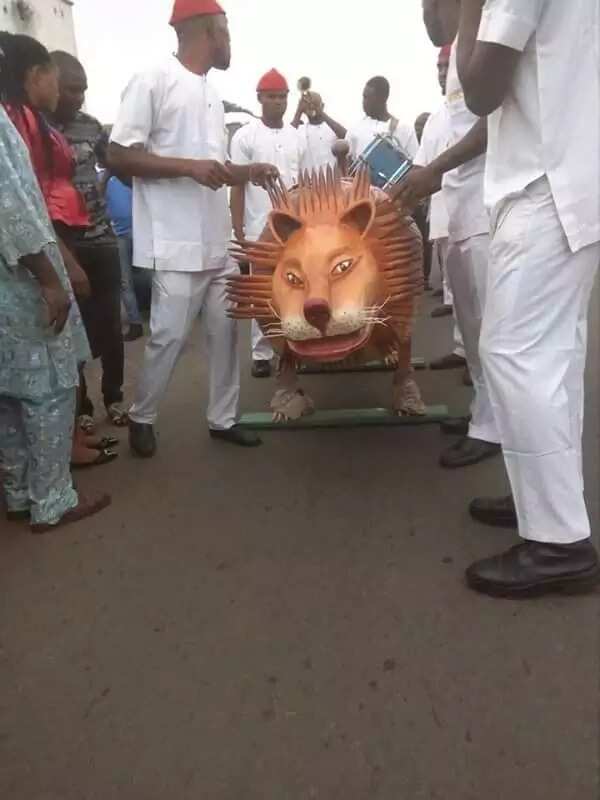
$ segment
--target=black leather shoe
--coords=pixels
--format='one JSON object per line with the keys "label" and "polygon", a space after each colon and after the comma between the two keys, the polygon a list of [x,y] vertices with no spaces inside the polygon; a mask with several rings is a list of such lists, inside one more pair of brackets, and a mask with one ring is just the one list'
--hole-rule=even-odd
{"label": "black leather shoe", "polygon": [[440,423],[440,430],[447,435],[458,435],[463,437],[468,435],[471,416],[464,417],[448,418]]}
{"label": "black leather shoe", "polygon": [[11,522],[30,521],[30,510],[21,510],[19,511],[6,511],[6,517],[7,521]]}
{"label": "black leather shoe", "polygon": [[495,527],[514,528],[518,528],[518,521],[514,501],[512,495],[499,498],[477,498],[472,501],[469,507],[470,515],[477,521],[487,525]]}
{"label": "black leather shoe", "polygon": [[460,468],[477,464],[485,460],[497,455],[501,452],[501,448],[499,444],[491,443],[465,436],[458,442],[443,452],[440,461],[440,465],[445,468],[452,469]]}
{"label": "black leather shoe", "polygon": [[270,361],[266,360],[254,360],[252,368],[252,377],[261,379],[264,378],[269,378],[271,375],[271,365]]}
{"label": "black leather shoe", "polygon": [[210,429],[209,431],[211,438],[221,440],[243,447],[251,448],[262,445],[262,441],[258,435],[251,431],[246,430],[236,425],[231,428],[226,430],[218,430]]}
{"label": "black leather shoe", "polygon": [[529,597],[551,592],[577,593],[590,590],[600,583],[600,567],[597,553],[589,539],[574,544],[560,545],[526,541],[497,556],[474,563],[466,571],[467,584],[473,589],[492,596],[503,597]]}
{"label": "black leather shoe", "polygon": [[131,450],[136,455],[143,458],[150,458],[155,455],[157,448],[157,444],[153,426],[148,424],[137,423],[129,420],[129,441]]}
{"label": "black leather shoe", "polygon": [[454,353],[451,353],[433,361],[429,365],[431,370],[447,370],[464,368],[466,365],[466,359]]}
{"label": "black leather shoe", "polygon": [[452,315],[453,311],[453,307],[450,305],[441,305],[433,310],[431,313],[431,318],[439,318],[448,316]]}

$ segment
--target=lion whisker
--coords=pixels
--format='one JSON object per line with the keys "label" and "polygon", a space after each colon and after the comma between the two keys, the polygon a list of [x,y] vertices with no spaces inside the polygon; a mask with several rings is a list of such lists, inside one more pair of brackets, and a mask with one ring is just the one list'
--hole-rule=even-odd
{"label": "lion whisker", "polygon": [[271,300],[269,300],[268,305],[270,310],[273,314],[273,315],[277,320],[281,321],[281,317],[280,316],[275,310],[272,304]]}

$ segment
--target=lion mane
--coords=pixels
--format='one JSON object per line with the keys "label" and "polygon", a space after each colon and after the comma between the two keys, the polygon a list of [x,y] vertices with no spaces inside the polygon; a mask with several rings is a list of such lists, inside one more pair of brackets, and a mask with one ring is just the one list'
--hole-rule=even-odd
{"label": "lion mane", "polygon": [[236,319],[256,319],[266,332],[279,321],[272,300],[272,277],[285,254],[287,237],[279,234],[284,229],[288,236],[300,228],[328,224],[344,226],[344,217],[357,205],[368,203],[371,207],[371,218],[363,237],[366,246],[371,249],[380,273],[380,305],[385,311],[385,324],[397,341],[405,341],[410,337],[418,299],[423,291],[423,244],[421,235],[415,223],[381,191],[372,187],[368,168],[361,168],[352,180],[343,178],[338,170],[328,169],[301,175],[297,186],[287,191],[280,181],[268,190],[273,208],[267,225],[258,242],[234,241],[233,256],[239,263],[250,263],[253,274],[236,276],[228,281],[229,315]]}

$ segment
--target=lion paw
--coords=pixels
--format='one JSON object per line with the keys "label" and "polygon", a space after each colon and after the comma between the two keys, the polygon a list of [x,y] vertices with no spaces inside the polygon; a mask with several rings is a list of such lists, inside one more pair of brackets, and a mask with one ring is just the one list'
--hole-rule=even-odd
{"label": "lion paw", "polygon": [[420,389],[413,377],[408,377],[399,385],[394,387],[394,401],[393,405],[395,413],[400,416],[424,416],[426,413],[426,407],[421,397]]}
{"label": "lion paw", "polygon": [[294,390],[280,389],[275,394],[271,402],[270,406],[273,413],[273,422],[280,423],[297,420],[304,416],[314,412],[314,404],[311,398],[299,389]]}
{"label": "lion paw", "polygon": [[384,364],[389,368],[398,368],[400,361],[400,357],[398,351],[392,350],[384,359]]}

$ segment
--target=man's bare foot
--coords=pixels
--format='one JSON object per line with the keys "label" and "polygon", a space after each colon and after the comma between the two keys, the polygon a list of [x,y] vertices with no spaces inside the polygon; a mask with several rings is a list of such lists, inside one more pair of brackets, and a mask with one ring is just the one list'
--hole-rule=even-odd
{"label": "man's bare foot", "polygon": [[108,463],[117,458],[118,454],[112,449],[114,439],[103,439],[93,434],[85,434],[82,430],[77,429],[74,434],[72,447],[71,460],[71,467],[74,469],[83,469]]}
{"label": "man's bare foot", "polygon": [[109,449],[117,446],[121,443],[117,437],[107,436],[104,437],[97,434],[85,435],[83,441],[85,448],[96,450],[100,450]]}
{"label": "man's bare foot", "polygon": [[42,534],[53,531],[58,528],[81,521],[98,513],[110,505],[112,501],[111,496],[107,494],[103,494],[96,497],[87,497],[79,492],[79,502],[77,506],[64,514],[62,518],[54,525],[44,523],[31,525],[31,530],[33,534]]}

